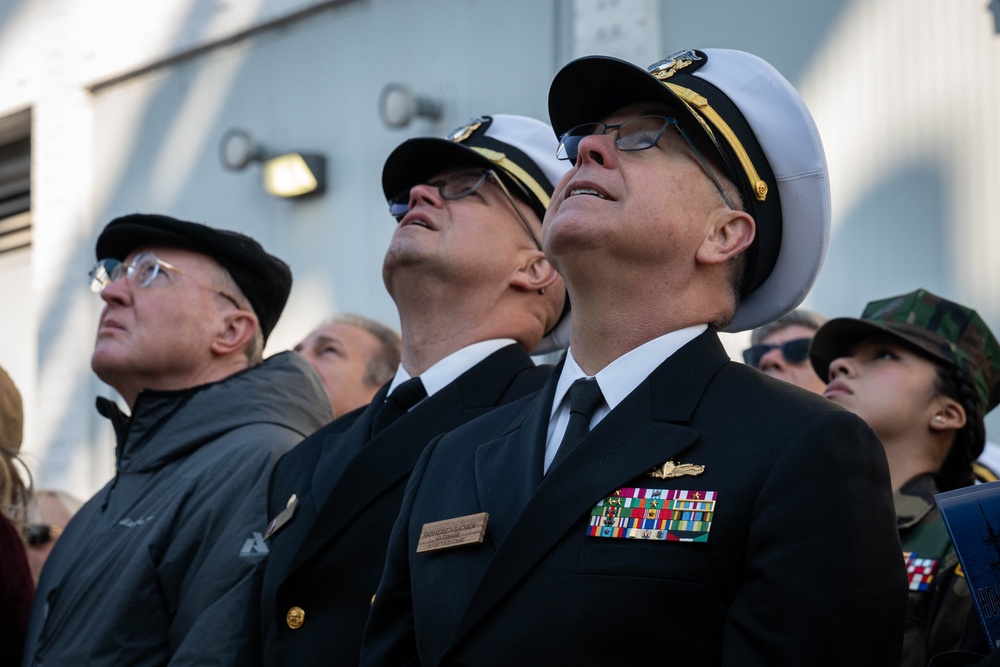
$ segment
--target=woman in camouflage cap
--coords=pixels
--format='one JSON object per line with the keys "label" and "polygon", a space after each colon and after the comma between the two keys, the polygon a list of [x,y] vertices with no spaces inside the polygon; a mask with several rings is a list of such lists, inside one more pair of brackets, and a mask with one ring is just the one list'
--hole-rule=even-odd
{"label": "woman in camouflage cap", "polygon": [[[909,575],[910,594],[902,666],[926,666],[930,658],[940,652],[958,649],[972,600],[933,495],[974,483],[973,464],[985,446],[984,415],[1000,402],[1000,345],[976,311],[919,289],[912,293],[868,303],[860,319],[846,318],[833,319],[817,331],[810,350],[810,359],[817,373],[830,381],[823,395],[862,417],[881,438],[889,465],[900,537]],[[986,639],[976,637],[984,649]]]}

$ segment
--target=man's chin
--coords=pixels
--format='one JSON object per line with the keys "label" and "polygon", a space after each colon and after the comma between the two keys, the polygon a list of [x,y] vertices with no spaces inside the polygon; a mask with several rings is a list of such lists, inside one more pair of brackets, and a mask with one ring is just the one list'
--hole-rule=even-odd
{"label": "man's chin", "polygon": [[116,370],[121,364],[121,360],[117,350],[111,349],[114,347],[110,341],[98,341],[91,359],[91,367],[94,373],[103,381],[107,383],[109,377],[115,374]]}

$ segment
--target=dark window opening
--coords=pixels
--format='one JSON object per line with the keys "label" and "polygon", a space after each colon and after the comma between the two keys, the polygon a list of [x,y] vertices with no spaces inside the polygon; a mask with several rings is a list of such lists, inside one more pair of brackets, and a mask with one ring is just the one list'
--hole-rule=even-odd
{"label": "dark window opening", "polygon": [[26,247],[31,246],[31,141],[30,132],[31,118],[30,111],[26,110],[0,119],[0,254]]}

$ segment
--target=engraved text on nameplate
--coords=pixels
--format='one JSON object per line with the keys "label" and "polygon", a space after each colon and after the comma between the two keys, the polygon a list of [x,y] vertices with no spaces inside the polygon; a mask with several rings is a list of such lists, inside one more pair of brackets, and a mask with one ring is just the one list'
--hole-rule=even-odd
{"label": "engraved text on nameplate", "polygon": [[419,553],[448,549],[473,544],[483,543],[489,513],[481,513],[424,524],[416,550]]}

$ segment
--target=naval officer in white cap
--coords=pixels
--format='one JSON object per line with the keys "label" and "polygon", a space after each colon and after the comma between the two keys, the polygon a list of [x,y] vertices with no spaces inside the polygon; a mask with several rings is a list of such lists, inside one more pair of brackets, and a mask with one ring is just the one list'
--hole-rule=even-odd
{"label": "naval officer in white cap", "polygon": [[824,153],[814,122],[797,92],[773,67],[753,55],[731,50],[683,51],[644,69],[611,57],[590,57],[571,62],[557,74],[549,94],[550,120],[560,140],[559,155],[574,165],[556,187],[543,224],[545,253],[564,277],[573,309],[570,350],[537,397],[496,411],[431,443],[414,469],[390,543],[386,569],[366,628],[362,665],[634,665],[651,664],[751,666],[888,665],[898,661],[906,601],[906,579],[896,534],[887,465],[877,438],[862,421],[816,396],[730,360],[715,332],[746,330],[782,316],[802,301],[820,268],[828,240],[830,198]]}

